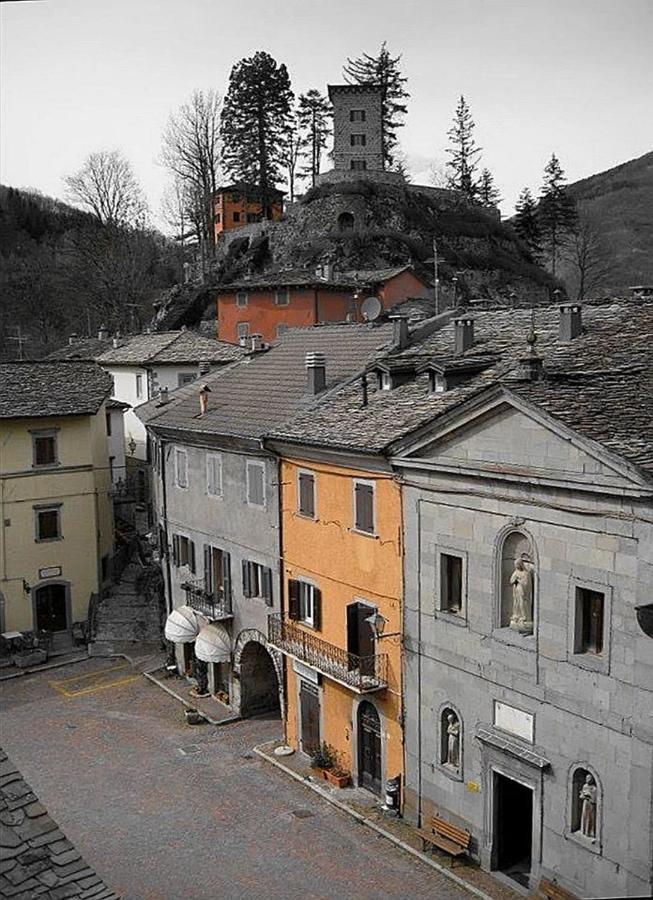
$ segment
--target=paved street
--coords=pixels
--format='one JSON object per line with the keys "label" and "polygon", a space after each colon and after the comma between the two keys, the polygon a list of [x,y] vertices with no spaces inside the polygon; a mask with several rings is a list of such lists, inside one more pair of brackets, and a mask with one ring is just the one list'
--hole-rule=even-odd
{"label": "paved street", "polygon": [[127,900],[194,900],[198,898],[384,898],[465,898],[469,896],[445,878],[409,857],[250,753],[252,746],[279,735],[279,721],[251,720],[217,729],[207,726],[192,729],[183,722],[181,705],[119,661],[97,659],[0,684],[2,707],[2,745],[64,831],[102,878]]}

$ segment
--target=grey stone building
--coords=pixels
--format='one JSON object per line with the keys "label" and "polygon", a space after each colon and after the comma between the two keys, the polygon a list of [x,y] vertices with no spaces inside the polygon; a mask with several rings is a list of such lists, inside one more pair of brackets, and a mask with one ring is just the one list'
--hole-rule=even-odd
{"label": "grey stone building", "polygon": [[[354,388],[345,385],[313,411],[309,425],[315,441],[387,455],[403,485],[405,774],[404,811],[411,820],[425,826],[433,814],[472,832],[471,852],[481,865],[525,889],[534,889],[543,877],[580,896],[649,896],[653,885],[653,607],[649,587],[653,573],[653,305],[649,302],[616,302],[521,310],[490,310],[460,317],[440,330],[375,365],[365,409],[356,409]],[[294,419],[293,430],[308,427],[307,417]]]}
{"label": "grey stone building", "polygon": [[301,409],[309,409],[316,400],[376,357],[392,340],[392,326],[386,325],[335,325],[289,330],[273,348],[261,344],[256,335],[247,358],[207,377],[204,391],[195,383],[139,408],[138,414],[146,424],[153,446],[156,515],[170,616],[167,633],[175,642],[179,670],[190,673],[197,657],[208,664],[208,689],[242,716],[274,708],[283,702],[282,662],[278,653],[266,644],[268,614],[281,610],[279,471],[278,460],[262,446],[265,433]]}

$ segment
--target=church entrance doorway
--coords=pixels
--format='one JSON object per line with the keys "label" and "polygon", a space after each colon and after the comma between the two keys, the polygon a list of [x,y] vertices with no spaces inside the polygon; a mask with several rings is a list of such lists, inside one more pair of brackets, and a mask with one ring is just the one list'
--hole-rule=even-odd
{"label": "church entrance doorway", "polygon": [[515,780],[495,772],[494,777],[494,843],[495,868],[525,887],[529,887],[529,877],[531,870],[533,815],[533,790]]}

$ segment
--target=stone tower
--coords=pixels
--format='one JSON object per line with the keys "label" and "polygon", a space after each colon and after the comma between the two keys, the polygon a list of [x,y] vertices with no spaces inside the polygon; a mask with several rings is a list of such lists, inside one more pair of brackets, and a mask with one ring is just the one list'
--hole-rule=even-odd
{"label": "stone tower", "polygon": [[375,85],[329,85],[328,91],[334,110],[334,145],[333,152],[334,168],[335,172],[352,171],[383,171],[384,166],[382,144],[382,99],[381,88]]}

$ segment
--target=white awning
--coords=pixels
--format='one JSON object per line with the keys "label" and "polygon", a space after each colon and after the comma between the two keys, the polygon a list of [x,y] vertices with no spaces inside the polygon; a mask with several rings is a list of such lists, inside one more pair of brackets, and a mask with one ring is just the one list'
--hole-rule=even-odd
{"label": "white awning", "polygon": [[223,625],[217,624],[212,624],[202,627],[196,640],[195,647],[195,654],[198,659],[208,663],[221,663],[230,661],[231,652],[229,635]]}
{"label": "white awning", "polygon": [[167,618],[164,631],[165,638],[174,643],[189,643],[196,639],[204,620],[200,618],[194,610],[187,606],[182,606],[173,610]]}

